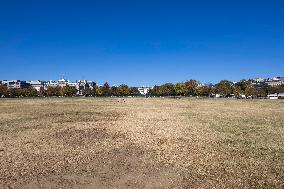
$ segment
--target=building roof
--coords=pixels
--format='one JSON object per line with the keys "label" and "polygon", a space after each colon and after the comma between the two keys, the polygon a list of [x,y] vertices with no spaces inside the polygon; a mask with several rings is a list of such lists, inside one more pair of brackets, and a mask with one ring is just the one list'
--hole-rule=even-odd
{"label": "building roof", "polygon": [[284,77],[277,77],[278,79],[284,81]]}
{"label": "building roof", "polygon": [[63,78],[57,81],[60,82],[67,82],[69,81]]}

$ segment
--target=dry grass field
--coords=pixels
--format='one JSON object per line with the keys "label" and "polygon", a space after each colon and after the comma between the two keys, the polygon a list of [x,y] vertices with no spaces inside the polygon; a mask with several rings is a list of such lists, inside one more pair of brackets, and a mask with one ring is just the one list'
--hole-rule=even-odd
{"label": "dry grass field", "polygon": [[49,99],[0,99],[0,188],[215,188],[284,188],[284,100],[242,100],[200,99],[153,99],[135,98],[131,99],[69,98]]}

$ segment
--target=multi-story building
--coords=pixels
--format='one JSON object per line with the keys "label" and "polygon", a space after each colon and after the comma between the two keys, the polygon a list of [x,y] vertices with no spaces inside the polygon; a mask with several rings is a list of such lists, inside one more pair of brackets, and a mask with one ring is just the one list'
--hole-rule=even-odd
{"label": "multi-story building", "polygon": [[66,85],[68,86],[77,87],[78,84],[75,82],[70,82]]}
{"label": "multi-story building", "polygon": [[81,92],[86,89],[87,85],[86,86],[87,82],[86,80],[78,80],[76,81],[77,83],[77,89],[79,93],[83,93]]}
{"label": "multi-story building", "polygon": [[7,86],[9,90],[10,89],[15,88],[15,89],[26,88],[30,86],[29,84],[24,81],[16,80],[2,80],[2,84]]}
{"label": "multi-story building", "polygon": [[69,80],[63,79],[61,79],[57,81],[52,80],[48,81],[46,85],[48,87],[58,87],[56,86],[64,87],[68,85],[69,84]]}
{"label": "multi-story building", "polygon": [[265,80],[266,79],[260,78],[256,78],[252,80],[251,80],[253,85],[260,85],[264,84]]}
{"label": "multi-story building", "polygon": [[67,86],[69,82],[70,81],[63,78],[59,80],[58,79],[58,83],[57,81],[58,86],[63,87]]}
{"label": "multi-story building", "polygon": [[87,81],[87,86],[88,86],[90,90],[92,90],[96,87],[96,83],[92,81]]}
{"label": "multi-story building", "polygon": [[77,83],[77,87],[76,85],[77,93],[78,95],[82,95],[84,90],[90,90],[94,89],[95,84],[96,86],[95,82],[91,81],[83,80],[78,80],[76,81]]}
{"label": "multi-story building", "polygon": [[45,86],[45,88],[52,87],[57,87],[58,86],[58,82],[56,81],[51,80],[47,82]]}
{"label": "multi-story building", "polygon": [[45,88],[43,87],[47,84],[46,83],[45,81],[36,80],[32,80],[30,81],[26,81],[27,83],[38,91],[40,91],[41,88]]}
{"label": "multi-story building", "polygon": [[266,78],[268,79],[257,78],[252,80],[252,84],[255,85],[261,86],[262,85],[267,85],[272,86],[274,87],[279,86],[284,84],[284,77],[275,77],[273,78]]}
{"label": "multi-story building", "polygon": [[267,79],[265,82],[267,85],[275,87],[275,86],[279,86],[283,84],[284,84],[284,81],[278,78],[282,78],[280,77],[273,77],[275,78]]}

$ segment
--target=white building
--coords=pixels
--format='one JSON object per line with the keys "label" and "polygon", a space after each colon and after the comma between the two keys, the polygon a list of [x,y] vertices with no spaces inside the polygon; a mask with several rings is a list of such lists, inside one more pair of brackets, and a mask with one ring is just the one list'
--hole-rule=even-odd
{"label": "white building", "polygon": [[46,87],[57,87],[58,86],[58,82],[56,81],[51,80],[47,82]]}
{"label": "white building", "polygon": [[27,83],[38,91],[40,91],[41,88],[44,88],[45,82],[38,80],[30,80],[32,81],[27,81]]}
{"label": "white building", "polygon": [[262,85],[265,81],[265,79],[261,78],[256,78],[252,80],[252,84],[255,85]]}
{"label": "white building", "polygon": [[7,86],[9,88],[7,89],[12,89],[12,88],[16,89],[25,88],[29,87],[29,84],[24,81],[16,80],[2,80],[1,84],[2,82],[2,84]]}
{"label": "white building", "polygon": [[63,87],[67,86],[69,82],[70,81],[63,78],[59,80],[58,79],[58,83],[57,81],[58,86]]}
{"label": "white building", "polygon": [[47,82],[46,86],[49,87],[56,87],[58,86],[63,87],[68,86],[72,86],[76,87],[77,85],[77,83],[75,82],[71,82],[68,80],[61,78],[63,79],[61,79],[57,81],[49,80],[51,81]]}
{"label": "white building", "polygon": [[78,83],[74,82],[68,82],[67,86],[68,85],[69,86],[76,87],[77,89]]}
{"label": "white building", "polygon": [[150,87],[146,87],[142,86],[144,87],[138,87],[138,90],[140,94],[145,95],[149,93],[150,89],[153,89]]}
{"label": "white building", "polygon": [[274,78],[266,80],[265,83],[268,85],[275,87],[275,86],[279,86],[283,84],[284,84],[284,81],[279,78],[275,77]]}
{"label": "white building", "polygon": [[77,85],[76,84],[77,93],[78,95],[82,95],[84,90],[93,90],[95,85],[96,84],[92,81],[84,80],[78,80],[76,81]]}
{"label": "white building", "polygon": [[252,80],[252,84],[255,85],[260,85],[260,86],[265,84],[273,87],[276,87],[284,84],[284,77],[273,77],[275,78],[270,78],[266,79],[258,78]]}

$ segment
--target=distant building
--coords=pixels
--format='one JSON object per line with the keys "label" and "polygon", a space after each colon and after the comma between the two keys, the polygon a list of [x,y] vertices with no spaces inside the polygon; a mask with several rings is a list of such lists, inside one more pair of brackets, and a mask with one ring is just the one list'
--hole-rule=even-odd
{"label": "distant building", "polygon": [[2,84],[7,86],[9,90],[10,89],[15,88],[15,89],[26,88],[30,86],[29,84],[24,81],[16,80],[2,80]]}
{"label": "distant building", "polygon": [[284,77],[276,77],[272,78],[266,78],[268,79],[257,78],[252,80],[252,84],[255,85],[260,86],[264,85],[268,85],[274,87],[279,86],[284,84]]}
{"label": "distant building", "polygon": [[96,87],[96,83],[92,81],[87,81],[87,86],[88,86],[90,90],[92,90]]}
{"label": "distant building", "polygon": [[45,88],[50,87],[57,87],[58,86],[58,82],[56,81],[51,80],[49,81],[48,81],[45,87]]}
{"label": "distant building", "polygon": [[77,94],[78,95],[82,95],[84,90],[91,89],[93,89],[95,85],[95,83],[91,81],[83,80],[78,80],[75,82],[70,82],[70,81],[63,78],[57,81],[50,80],[50,81],[46,83],[45,88],[50,87],[55,87],[59,86],[62,87],[71,86],[76,88]]}
{"label": "distant building", "polygon": [[68,86],[77,87],[78,84],[75,82],[68,82],[67,86],[68,84]]}
{"label": "distant building", "polygon": [[252,84],[255,85],[263,85],[265,81],[265,79],[261,78],[256,78],[252,80]]}
{"label": "distant building", "polygon": [[284,81],[284,77],[275,77],[278,79],[282,81]]}
{"label": "distant building", "polygon": [[77,83],[76,87],[78,96],[79,95],[83,95],[83,91],[86,90],[90,90],[94,89],[95,84],[96,85],[93,81],[81,80],[77,80],[76,83]]}
{"label": "distant building", "polygon": [[202,83],[200,83],[202,82],[197,81],[197,87],[204,87],[206,85]]}
{"label": "distant building", "polygon": [[279,86],[283,84],[284,84],[284,81],[280,79],[279,78],[281,77],[277,78],[279,77],[275,77],[271,79],[267,79],[265,82],[267,85],[275,87],[275,86]]}
{"label": "distant building", "polygon": [[70,81],[63,78],[57,81],[49,80],[51,81],[47,82],[46,87],[54,87],[61,86],[59,87],[72,86],[76,86],[76,83],[68,82]]}
{"label": "distant building", "polygon": [[38,80],[32,80],[30,81],[26,81],[27,83],[38,91],[40,91],[41,88],[45,88],[44,87],[46,83],[46,82]]}
{"label": "distant building", "polygon": [[146,87],[142,86],[144,87],[138,87],[138,89],[139,93],[143,95],[147,95],[149,92],[151,88],[152,87]]}
{"label": "distant building", "polygon": [[58,83],[57,81],[58,86],[63,87],[67,86],[69,82],[70,81],[63,78],[59,80],[58,79]]}

